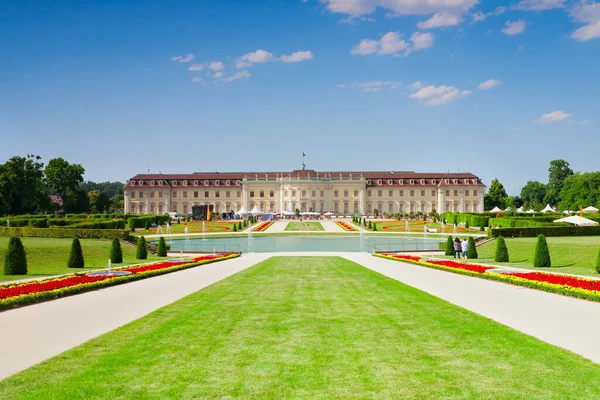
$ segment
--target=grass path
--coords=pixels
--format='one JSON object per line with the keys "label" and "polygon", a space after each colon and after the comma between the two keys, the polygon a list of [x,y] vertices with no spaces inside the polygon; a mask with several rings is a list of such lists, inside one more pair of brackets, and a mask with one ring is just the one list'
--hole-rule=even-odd
{"label": "grass path", "polygon": [[[73,239],[31,238],[21,238],[25,248],[28,265],[28,275],[3,275],[4,258],[9,239],[8,237],[0,237],[0,282],[12,280],[88,271],[101,268],[106,268],[110,256],[111,240],[80,239],[85,262],[85,268],[79,269],[71,269],[67,267],[67,263]],[[122,243],[123,263],[113,265],[120,266],[144,262],[135,258],[136,250],[134,246]],[[149,253],[147,262],[161,259]]]}
{"label": "grass path", "polygon": [[81,346],[0,382],[0,399],[83,399],[106,398],[116,399],[277,398],[330,398],[497,399],[596,399],[600,397],[600,366],[564,350],[554,347],[340,258],[287,257],[273,258]]}
{"label": "grass path", "polygon": [[284,230],[287,231],[324,231],[324,229],[320,222],[289,222],[285,228]]}

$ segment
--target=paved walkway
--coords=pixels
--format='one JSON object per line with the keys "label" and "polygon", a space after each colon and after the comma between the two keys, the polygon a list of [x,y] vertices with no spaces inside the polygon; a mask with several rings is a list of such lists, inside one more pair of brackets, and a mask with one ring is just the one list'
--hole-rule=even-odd
{"label": "paved walkway", "polygon": [[382,274],[508,326],[549,343],[581,355],[600,364],[600,345],[597,329],[600,325],[600,303],[592,302],[493,281],[485,280],[376,257],[363,253],[346,253],[344,257]]}
{"label": "paved walkway", "polygon": [[157,309],[172,303],[186,296],[266,259],[269,255],[257,253],[173,273],[42,303],[0,313],[0,380],[94,338],[144,316]]}

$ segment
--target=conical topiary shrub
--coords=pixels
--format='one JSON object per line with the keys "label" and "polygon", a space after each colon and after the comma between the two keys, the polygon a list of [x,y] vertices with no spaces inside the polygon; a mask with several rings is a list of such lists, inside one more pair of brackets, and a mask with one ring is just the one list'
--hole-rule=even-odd
{"label": "conical topiary shrub", "polygon": [[451,236],[450,235],[447,239],[445,251],[445,255],[448,256],[453,256],[454,254],[454,245],[453,240]]}
{"label": "conical topiary shrub", "polygon": [[167,255],[167,250],[165,241],[163,237],[161,236],[158,243],[157,252],[157,256],[162,257],[166,257]]}
{"label": "conical topiary shrub", "polygon": [[470,225],[468,221],[466,221],[465,224],[465,229],[469,229],[470,227]]}
{"label": "conical topiary shrub", "polygon": [[145,230],[149,230],[151,226],[151,224],[149,220],[147,220],[145,224]]}
{"label": "conical topiary shrub", "polygon": [[367,229],[368,227],[368,229],[372,229],[372,226],[371,221],[368,221]]}
{"label": "conical topiary shrub", "polygon": [[596,270],[599,274],[600,272],[600,251],[599,249],[598,255],[596,261]]}
{"label": "conical topiary shrub", "polygon": [[533,263],[534,267],[551,267],[551,261],[549,251],[547,244],[546,239],[544,235],[540,234],[537,238],[537,241],[535,250],[534,259]]}
{"label": "conical topiary shrub", "polygon": [[119,239],[115,237],[112,241],[110,256],[111,263],[115,263],[116,264],[121,263],[123,262],[123,258],[122,251]]}
{"label": "conical topiary shrub", "polygon": [[509,255],[504,238],[501,236],[499,236],[497,242],[497,243],[494,260],[497,262],[509,262]]}
{"label": "conical topiary shrub", "polygon": [[478,257],[478,255],[475,242],[473,238],[474,237],[469,237],[468,240],[468,253],[467,255],[468,259],[477,259]]}
{"label": "conical topiary shrub", "polygon": [[233,227],[232,231],[235,232],[237,232],[237,224],[234,224]]}
{"label": "conical topiary shrub", "polygon": [[80,242],[78,238],[73,238],[72,244],[68,261],[68,268],[84,268],[84,259]]}
{"label": "conical topiary shrub", "polygon": [[8,247],[5,254],[4,271],[3,271],[5,275],[23,275],[27,274],[27,263],[25,250],[20,238],[16,237],[11,237],[9,240]]}
{"label": "conical topiary shrub", "polygon": [[377,224],[375,223],[372,224],[372,229],[373,231],[377,231]]}
{"label": "conical topiary shrub", "polygon": [[147,248],[146,241],[144,236],[142,236],[138,238],[136,252],[136,259],[141,259],[139,260],[147,259]]}

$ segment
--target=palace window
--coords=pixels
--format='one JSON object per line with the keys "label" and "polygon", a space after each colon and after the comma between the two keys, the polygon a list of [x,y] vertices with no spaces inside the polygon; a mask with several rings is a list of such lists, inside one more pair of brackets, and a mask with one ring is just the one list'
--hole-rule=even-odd
{"label": "palace window", "polygon": [[284,197],[287,197],[288,196],[288,192],[286,189],[284,192]]}
{"label": "palace window", "polygon": [[161,198],[163,198],[163,192],[161,191],[158,192],[158,197]]}
{"label": "palace window", "polygon": [[163,212],[163,206],[161,203],[158,208],[159,215],[160,214],[164,213]]}
{"label": "palace window", "polygon": [[175,179],[172,184],[174,185],[172,186],[177,186],[177,182]]}
{"label": "palace window", "polygon": [[131,196],[131,198],[135,198],[135,192],[131,192],[130,198]]}
{"label": "palace window", "polygon": [[320,191],[320,197],[324,197],[324,191]]}
{"label": "palace window", "polygon": [[209,186],[209,180],[205,180],[204,183],[205,186]]}
{"label": "palace window", "polygon": [[445,179],[445,184],[449,184],[449,179]]}
{"label": "palace window", "polygon": [[472,179],[472,183],[475,184],[477,183],[477,179]]}
{"label": "palace window", "polygon": [[172,192],[172,196],[173,198],[177,198],[177,192],[173,191],[175,192]]}
{"label": "palace window", "polygon": [[469,183],[469,180],[468,179],[464,179],[464,183],[467,184]]}
{"label": "palace window", "polygon": [[194,186],[198,186],[198,180],[194,180]]}
{"label": "palace window", "polygon": [[394,183],[393,179],[389,179],[388,182],[388,184],[392,185]]}
{"label": "palace window", "polygon": [[255,193],[254,193],[253,189],[251,192],[250,190],[250,197],[253,198]]}
{"label": "palace window", "polygon": [[[313,198],[316,197],[316,191],[312,191],[312,194],[311,195]],[[313,208],[315,208],[314,206]]]}
{"label": "palace window", "polygon": [[421,190],[421,197],[425,197],[425,190]]}
{"label": "palace window", "polygon": [[142,180],[140,180],[139,183],[140,186],[143,186],[144,181]]}
{"label": "palace window", "polygon": [[196,190],[194,193],[194,198],[198,198],[198,193]]}
{"label": "palace window", "polygon": [[237,198],[240,198],[241,196],[241,192],[239,191],[235,192],[238,194],[236,194]]}
{"label": "palace window", "polygon": [[453,179],[453,184],[458,184],[458,180],[457,179]]}
{"label": "palace window", "polygon": [[382,190],[378,190],[377,192],[377,196],[380,197],[382,197]]}
{"label": "palace window", "polygon": [[410,181],[411,186],[412,185],[414,184],[414,180],[412,178]]}
{"label": "palace window", "polygon": [[358,190],[354,190],[354,197],[358,197]]}
{"label": "palace window", "polygon": [[344,197],[348,197],[348,190],[344,190]]}
{"label": "palace window", "polygon": [[188,193],[189,192],[185,191],[183,193],[183,198],[187,198],[188,197]]}
{"label": "palace window", "polygon": [[399,196],[402,197],[404,197],[404,190],[400,190],[399,192]]}
{"label": "palace window", "polygon": [[155,198],[155,192],[150,192],[150,198]]}
{"label": "palace window", "polygon": [[304,197],[302,198],[306,197],[306,191],[303,190],[301,193],[301,197]]}
{"label": "palace window", "polygon": [[296,196],[296,192],[294,189],[292,192],[292,197],[295,198]]}
{"label": "palace window", "polygon": [[389,190],[388,193],[388,197],[393,197],[393,190]]}
{"label": "palace window", "polygon": [[458,190],[454,190],[454,195],[455,197],[458,196]]}
{"label": "palace window", "polygon": [[269,197],[272,198],[274,197],[274,192],[272,189],[269,193]]}
{"label": "palace window", "polygon": [[226,198],[230,198],[230,191],[226,191]]}
{"label": "palace window", "polygon": [[185,180],[183,182],[183,186],[187,186],[188,182],[189,181]]}
{"label": "palace window", "polygon": [[446,190],[445,192],[445,196],[450,196],[450,190]]}
{"label": "palace window", "polygon": [[139,198],[143,198],[143,192],[139,192],[138,195]]}
{"label": "palace window", "polygon": [[230,180],[226,180],[226,186],[230,186],[231,182]]}
{"label": "palace window", "polygon": [[264,198],[264,192],[262,189],[259,193],[259,197],[262,198]]}
{"label": "palace window", "polygon": [[220,184],[220,180],[216,180],[215,183],[216,186],[219,186]]}
{"label": "palace window", "polygon": [[205,191],[204,193],[204,197],[207,198],[209,197],[209,191]]}
{"label": "palace window", "polygon": [[469,196],[469,190],[465,190],[465,196]]}
{"label": "palace window", "polygon": [[334,197],[338,197],[338,192],[336,189],[334,192]]}
{"label": "palace window", "polygon": [[131,181],[131,186],[135,186],[136,181],[134,180]]}
{"label": "palace window", "polygon": [[380,178],[378,181],[378,185],[382,185],[383,182]]}
{"label": "palace window", "polygon": [[239,185],[241,184],[240,180],[236,180],[236,185],[240,186]]}
{"label": "palace window", "polygon": [[434,197],[436,196],[436,190],[432,190],[431,192],[431,196]]}
{"label": "palace window", "polygon": [[473,190],[473,196],[478,196],[478,191],[477,190]]}
{"label": "palace window", "polygon": [[410,190],[410,197],[414,197],[415,195],[415,194],[414,190]]}
{"label": "palace window", "polygon": [[150,212],[153,213],[155,212],[155,206],[156,205],[152,204],[150,206]]}
{"label": "palace window", "polygon": [[371,195],[371,190],[368,190],[367,192],[367,196],[370,197]]}
{"label": "palace window", "polygon": [[399,184],[402,185],[403,185],[403,179],[399,179]]}
{"label": "palace window", "polygon": [[150,180],[150,185],[153,186],[155,185],[155,181],[153,179],[151,182]]}
{"label": "palace window", "polygon": [[426,182],[426,180],[425,179],[421,179],[421,184],[425,184]]}
{"label": "palace window", "polygon": [[436,180],[434,178],[431,182],[432,184],[436,184]]}
{"label": "palace window", "polygon": [[220,193],[217,189],[217,191],[215,191],[215,197],[218,198],[220,197]]}
{"label": "palace window", "polygon": [[367,185],[371,185],[371,180],[369,180],[371,179],[367,180]]}

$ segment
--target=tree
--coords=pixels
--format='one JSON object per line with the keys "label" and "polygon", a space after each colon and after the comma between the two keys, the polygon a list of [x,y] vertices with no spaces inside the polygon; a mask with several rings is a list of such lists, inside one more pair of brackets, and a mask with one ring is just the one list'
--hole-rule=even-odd
{"label": "tree", "polygon": [[553,205],[559,204],[561,200],[561,193],[565,180],[570,176],[574,174],[573,170],[569,168],[569,163],[564,160],[561,159],[557,160],[550,161],[549,174],[549,179],[546,194],[543,202]]}
{"label": "tree", "polygon": [[497,245],[496,247],[494,260],[497,262],[509,262],[509,255],[507,247],[504,238],[500,235],[497,240]]}
{"label": "tree", "polygon": [[470,236],[468,239],[468,253],[467,255],[468,259],[477,259],[478,257],[478,255],[475,242],[473,238],[473,237]]}
{"label": "tree", "polygon": [[8,247],[5,254],[4,271],[3,271],[5,275],[27,275],[27,263],[25,250],[20,238],[16,237],[11,237],[9,240]]}
{"label": "tree", "polygon": [[502,207],[504,204],[504,199],[508,196],[504,187],[497,178],[494,178],[491,183],[487,193],[484,196],[484,208],[488,210],[492,209],[495,207]]}
{"label": "tree", "polygon": [[165,257],[167,256],[167,252],[166,245],[164,238],[161,236],[159,240],[158,246],[157,249],[157,256],[161,257]]}
{"label": "tree", "polygon": [[80,242],[78,238],[73,238],[72,244],[68,261],[68,268],[84,268],[84,259]]}
{"label": "tree", "polygon": [[89,204],[89,212],[96,213],[103,212],[107,211],[110,205],[110,201],[109,196],[103,193],[98,190],[92,190],[87,193]]}
{"label": "tree", "polygon": [[44,188],[44,174],[43,169],[44,165],[41,161],[41,157],[33,155],[27,155],[27,157],[14,156],[5,163],[0,165],[0,215],[7,214],[17,214],[30,213],[37,210],[47,210],[51,208],[49,199]]}
{"label": "tree", "polygon": [[547,244],[546,239],[544,235],[540,234],[537,238],[537,241],[534,255],[533,266],[536,267],[551,267],[551,261],[549,251]]}
{"label": "tree", "polygon": [[523,206],[527,209],[541,210],[545,206],[544,201],[546,194],[546,185],[540,182],[536,181],[528,181],[525,186],[521,190],[520,195],[523,201]]}
{"label": "tree", "polygon": [[600,206],[600,172],[590,172],[586,173],[577,173],[566,178],[561,193],[561,197],[560,208],[574,210],[578,209],[581,204],[584,207],[592,205],[595,206]]}
{"label": "tree", "polygon": [[600,273],[600,251],[599,249],[598,253],[595,266],[597,272]]}
{"label": "tree", "polygon": [[119,239],[115,237],[112,241],[110,256],[111,263],[115,263],[116,264],[121,263],[123,262],[123,258],[122,251]]}
{"label": "tree", "polygon": [[62,197],[64,203],[70,204],[69,201],[69,197],[74,197],[78,191],[79,185],[83,180],[84,168],[79,164],[70,164],[62,158],[56,158],[49,161],[44,171],[48,188]]}
{"label": "tree", "polygon": [[144,236],[140,236],[138,239],[137,243],[136,254],[136,259],[147,259],[147,246],[146,241]]}
{"label": "tree", "polygon": [[453,240],[451,236],[448,236],[445,249],[445,254],[446,256],[450,256],[454,255],[454,244]]}

